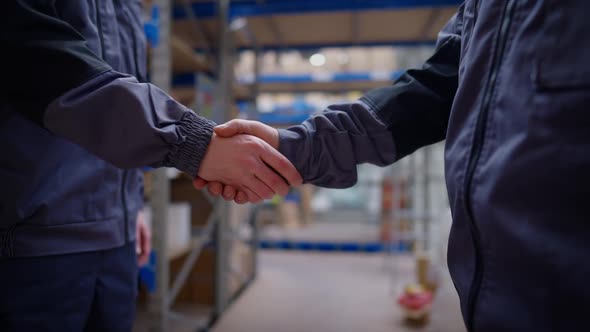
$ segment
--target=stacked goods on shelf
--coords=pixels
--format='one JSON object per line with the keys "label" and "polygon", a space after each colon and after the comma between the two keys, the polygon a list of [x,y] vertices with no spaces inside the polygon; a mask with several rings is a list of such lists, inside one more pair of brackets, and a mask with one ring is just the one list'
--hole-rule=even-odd
{"label": "stacked goods on shelf", "polygon": [[289,229],[293,229],[305,226],[311,223],[313,213],[311,203],[313,192],[313,186],[309,185],[303,185],[297,188],[291,189],[290,193],[284,198],[277,195],[267,203],[262,205],[257,214],[256,221],[258,227],[263,227],[267,225],[277,225]]}
{"label": "stacked goods on shelf", "polygon": [[[239,227],[248,219],[249,207],[231,204],[229,212],[229,222],[232,232],[230,243],[228,267],[231,275],[237,274],[242,277],[228,279],[230,294],[234,294],[252,273],[253,263],[253,254],[251,246],[245,243],[250,234],[240,235]],[[189,295],[185,295],[190,301],[194,301],[200,304],[206,304],[213,297],[214,291],[216,253],[213,249],[206,247],[197,262],[185,287],[181,292]],[[173,202],[180,201],[188,202],[191,206],[191,218],[193,227],[204,226],[212,210],[212,206],[202,193],[194,188],[190,178],[183,176],[172,181],[171,186],[171,198]]]}
{"label": "stacked goods on shelf", "polygon": [[211,204],[203,194],[201,191],[197,190],[193,187],[192,180],[189,176],[182,175],[181,176],[171,181],[170,193],[172,202],[185,202],[189,204],[191,208],[191,225],[194,227],[200,227],[205,226],[211,212],[212,212],[213,208]]}
{"label": "stacked goods on shelf", "polygon": [[301,224],[300,201],[298,195],[290,194],[278,204],[278,209],[279,223],[285,228],[298,228]]}
{"label": "stacked goods on shelf", "polygon": [[[170,194],[172,202],[168,219],[169,226],[167,239],[171,286],[196,243],[191,243],[191,229],[195,230],[205,226],[213,209],[211,204],[204,195],[193,187],[191,178],[182,175],[171,180]],[[180,305],[192,305],[211,306],[215,305],[216,269],[217,260],[215,248],[210,243],[206,243],[191,270],[186,283],[182,287],[176,299],[175,304]],[[254,273],[254,253],[251,246],[243,241],[236,239],[230,242],[228,264],[231,276],[236,275],[238,277],[231,277],[227,280],[230,297],[236,293]],[[248,217],[249,209],[245,206],[232,204],[230,210],[230,225],[236,230]],[[147,300],[147,291],[142,288],[139,298],[140,303]],[[145,182],[146,192],[151,190],[149,172]],[[244,234],[244,239],[252,234]]]}
{"label": "stacked goods on shelf", "polygon": [[188,43],[177,37],[172,36],[170,40],[170,44],[172,56],[173,71],[177,73],[190,72],[205,72],[211,69],[209,65],[204,57],[194,52]]}
{"label": "stacked goods on shelf", "polygon": [[433,293],[435,293],[439,285],[439,276],[437,275],[437,271],[433,268],[431,260],[428,254],[421,252],[416,254],[416,276],[419,284],[423,286],[427,290]]}
{"label": "stacked goods on shelf", "polygon": [[313,196],[314,186],[307,184],[303,184],[299,189],[301,197],[301,220],[304,225],[310,225],[313,221],[313,215],[312,204],[311,204]]}
{"label": "stacked goods on shelf", "polygon": [[[316,67],[310,64],[309,58],[311,54],[308,52],[293,50],[289,51],[265,51],[261,57],[261,75],[289,75],[305,73],[335,73],[358,72],[372,72],[389,71],[398,69],[397,50],[389,46],[368,48],[364,47],[324,48],[318,49],[317,52],[323,54],[326,60],[324,66]],[[239,56],[236,66],[236,73],[238,77],[252,77],[251,70],[255,64],[254,52],[242,52]]]}
{"label": "stacked goods on shelf", "polygon": [[382,192],[381,201],[382,205],[381,210],[380,238],[380,241],[384,243],[390,243],[393,241],[392,232],[392,225],[391,221],[393,217],[392,215],[393,211],[393,184],[391,179],[385,178],[382,183]]}
{"label": "stacked goods on shelf", "polygon": [[231,246],[228,265],[231,277],[228,280],[228,286],[230,297],[232,297],[237,294],[240,290],[249,280],[255,274],[254,256],[255,254],[249,244],[239,241],[234,241]]}
{"label": "stacked goods on shelf", "polygon": [[[216,258],[214,249],[207,247],[202,250],[192,269],[186,283],[182,287],[175,302],[177,304],[191,304],[209,306],[213,306],[215,302],[215,286]],[[170,286],[180,271],[183,264],[190,253],[186,252],[170,261]]]}
{"label": "stacked goods on shelf", "polygon": [[[393,179],[385,177],[382,182],[381,211],[380,238],[381,242],[399,245],[401,249],[408,249],[413,246],[413,242],[410,236],[412,223],[408,211],[410,211],[410,198],[409,187],[406,181],[401,179]],[[396,218],[396,222],[392,221]]]}
{"label": "stacked goods on shelf", "polygon": [[[170,226],[167,233],[167,249],[168,257],[173,258],[181,255],[189,250],[191,245],[191,238],[190,234],[191,224],[191,206],[186,203],[174,203],[169,205],[168,210],[168,215],[167,219]],[[151,231],[152,228],[152,215],[150,206],[146,205],[143,209],[145,223]]]}
{"label": "stacked goods on shelf", "polygon": [[229,226],[231,230],[231,238],[234,239],[230,242],[229,251],[228,268],[230,276],[228,280],[228,288],[230,294],[235,295],[255,273],[254,269],[255,253],[250,242],[254,240],[253,235],[253,230],[250,224],[251,220],[252,206],[248,204],[243,205],[231,204],[228,212]]}

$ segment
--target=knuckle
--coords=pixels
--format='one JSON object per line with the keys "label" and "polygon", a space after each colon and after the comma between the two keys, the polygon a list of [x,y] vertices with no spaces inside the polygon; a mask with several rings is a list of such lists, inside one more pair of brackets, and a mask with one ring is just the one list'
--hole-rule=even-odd
{"label": "knuckle", "polygon": [[250,149],[258,149],[260,146],[259,142],[253,137],[247,137],[244,142],[245,146]]}
{"label": "knuckle", "polygon": [[248,172],[252,172],[253,170],[257,169],[259,165],[258,164],[256,161],[256,160],[249,156],[250,157],[246,158],[243,162],[243,166],[246,168],[244,170]]}
{"label": "knuckle", "polygon": [[279,163],[280,167],[285,170],[288,171],[294,171],[295,169],[292,163],[290,162],[285,158],[280,158]]}
{"label": "knuckle", "polygon": [[272,188],[276,191],[280,191],[283,187],[283,181],[277,178],[274,178],[270,180],[271,188]]}

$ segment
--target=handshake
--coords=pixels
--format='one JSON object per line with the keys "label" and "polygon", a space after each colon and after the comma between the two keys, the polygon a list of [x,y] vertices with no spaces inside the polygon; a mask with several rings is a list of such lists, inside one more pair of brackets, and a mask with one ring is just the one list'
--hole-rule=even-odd
{"label": "handshake", "polygon": [[288,193],[290,185],[295,186],[302,184],[302,178],[291,162],[278,151],[279,143],[279,135],[277,130],[259,122],[243,120],[233,120],[216,127],[207,151],[202,161],[198,174],[193,183],[198,190],[207,187],[210,194],[214,196],[221,196],[228,201],[232,200],[239,204],[249,203],[258,203],[265,199],[272,198],[276,193],[283,196]]}

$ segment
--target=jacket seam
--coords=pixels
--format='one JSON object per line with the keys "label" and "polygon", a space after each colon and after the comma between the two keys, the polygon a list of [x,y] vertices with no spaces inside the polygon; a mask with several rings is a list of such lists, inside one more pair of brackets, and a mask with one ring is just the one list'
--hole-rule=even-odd
{"label": "jacket seam", "polygon": [[14,255],[14,231],[16,227],[16,225],[14,225],[10,227],[5,231],[0,234],[1,235],[0,240],[0,258],[5,257],[3,258],[13,257]]}
{"label": "jacket seam", "polygon": [[86,219],[82,220],[69,222],[65,223],[46,225],[37,224],[29,223],[19,223],[13,227],[15,227],[19,226],[40,227],[50,228],[53,227],[58,227],[77,224],[88,223],[104,221],[115,220],[119,218],[123,218],[123,215],[119,216],[115,216],[103,218],[90,219]]}
{"label": "jacket seam", "polygon": [[10,249],[9,253],[10,257],[14,257],[15,256],[14,249],[14,235],[16,227],[16,225],[12,227],[9,234],[9,243]]}
{"label": "jacket seam", "polygon": [[362,101],[366,103],[369,108],[369,110],[373,112],[379,119],[382,123],[383,121],[379,115],[378,112],[378,108],[375,102],[374,102],[369,98],[365,96],[363,96],[359,99]]}

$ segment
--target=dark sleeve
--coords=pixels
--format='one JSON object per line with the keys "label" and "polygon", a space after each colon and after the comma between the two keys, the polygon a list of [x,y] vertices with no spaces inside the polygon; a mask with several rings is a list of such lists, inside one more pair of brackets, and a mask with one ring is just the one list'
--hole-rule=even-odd
{"label": "dark sleeve", "polygon": [[425,63],[421,69],[412,69],[405,72],[392,86],[380,88],[370,91],[360,99],[368,104],[377,115],[388,127],[393,136],[397,154],[396,159],[400,159],[421,147],[444,140],[446,133],[451,109],[458,85],[458,76],[461,46],[462,12],[462,6],[458,12],[447,24],[440,33],[435,52]]}
{"label": "dark sleeve", "polygon": [[445,138],[451,108],[458,84],[458,71],[461,43],[461,7],[457,14],[451,19],[440,33],[434,54],[426,62],[421,69],[408,70],[392,86],[371,90],[357,102],[330,106],[320,114],[312,117],[301,124],[279,131],[280,141],[279,149],[294,165],[302,176],[305,182],[325,187],[338,188],[349,187],[356,183],[357,173],[356,164],[369,163],[381,166],[390,164],[423,146],[437,142]]}
{"label": "dark sleeve", "polygon": [[368,163],[383,166],[393,163],[396,155],[393,139],[385,124],[379,120],[364,102],[360,101],[352,103],[332,105],[321,113],[312,117],[300,125],[295,126],[279,131],[280,144],[279,151],[289,159],[300,173],[306,183],[311,183],[325,187],[336,188],[345,188],[354,185],[357,180],[357,164]]}
{"label": "dark sleeve", "polygon": [[9,64],[1,77],[4,108],[19,112],[52,132],[77,144],[99,157],[121,168],[135,168],[143,166],[163,166],[174,167],[192,176],[196,175],[209,143],[213,130],[214,123],[199,116],[174,100],[164,92],[153,85],[140,83],[134,77],[116,72],[89,50],[83,37],[68,24],[60,19],[53,6],[54,1],[30,0],[6,1],[0,13],[1,44],[7,49],[2,54],[4,64]]}
{"label": "dark sleeve", "polygon": [[17,106],[18,111],[43,126],[43,116],[45,109],[49,103],[69,90],[111,68],[93,53],[87,46],[84,38],[67,23],[59,19],[53,1],[33,0],[14,0],[3,2],[0,12],[0,41],[3,49],[1,53],[3,68],[0,78],[2,85],[3,103]]}

